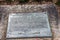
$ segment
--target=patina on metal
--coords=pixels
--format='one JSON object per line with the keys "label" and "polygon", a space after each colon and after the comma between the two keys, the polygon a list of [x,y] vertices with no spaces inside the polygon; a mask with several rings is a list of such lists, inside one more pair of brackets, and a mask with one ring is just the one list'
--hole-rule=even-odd
{"label": "patina on metal", "polygon": [[9,14],[8,22],[7,35],[6,37],[9,38],[17,38],[30,37],[52,37],[52,35],[49,22],[48,13],[46,12],[42,12],[38,13],[13,13]]}

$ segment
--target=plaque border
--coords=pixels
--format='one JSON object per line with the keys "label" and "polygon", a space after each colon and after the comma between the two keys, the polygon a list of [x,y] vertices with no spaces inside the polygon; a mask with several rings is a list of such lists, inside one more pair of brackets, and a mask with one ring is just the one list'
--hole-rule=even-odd
{"label": "plaque border", "polygon": [[[22,39],[22,38],[52,38],[53,36],[52,36],[52,30],[51,27],[52,27],[50,23],[50,20],[49,20],[49,13],[46,11],[46,13],[48,17],[48,21],[50,28],[49,28],[51,32],[51,35],[50,36],[39,36],[39,37],[7,37],[7,33],[6,33],[6,37],[7,39],[16,39],[16,38],[19,39],[19,38]],[[42,12],[13,12],[8,14],[8,20],[9,20],[9,16],[10,14],[21,14],[21,13],[42,13]],[[8,21],[7,21],[7,29],[8,29]],[[6,32],[7,32],[7,31]]]}

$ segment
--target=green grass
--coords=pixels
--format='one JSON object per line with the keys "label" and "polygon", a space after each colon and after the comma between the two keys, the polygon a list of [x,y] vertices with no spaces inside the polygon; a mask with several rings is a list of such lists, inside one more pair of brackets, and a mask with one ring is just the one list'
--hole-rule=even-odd
{"label": "green grass", "polygon": [[20,4],[21,3],[26,3],[30,1],[28,0],[18,0]]}
{"label": "green grass", "polygon": [[5,0],[8,2],[12,2],[12,0]]}
{"label": "green grass", "polygon": [[56,4],[55,2],[56,5],[60,6],[60,2],[59,0]]}

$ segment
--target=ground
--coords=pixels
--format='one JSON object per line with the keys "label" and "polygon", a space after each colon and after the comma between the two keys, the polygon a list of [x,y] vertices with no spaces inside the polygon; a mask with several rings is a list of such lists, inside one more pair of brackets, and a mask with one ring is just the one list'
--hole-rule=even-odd
{"label": "ground", "polygon": [[[60,7],[56,6],[56,7],[58,11],[58,28],[55,27],[51,29],[53,29],[53,34],[54,34],[52,38],[53,39],[49,38],[34,38],[22,39],[7,39],[8,40],[60,40]],[[5,38],[4,34],[5,35],[4,29],[5,30],[4,28],[3,30],[1,26],[0,25],[0,30],[2,29],[4,33],[3,34],[2,39],[0,40],[5,40],[7,38]],[[54,26],[56,25],[51,24]],[[2,31],[0,31],[1,33]],[[1,23],[0,22],[0,24],[1,24]]]}

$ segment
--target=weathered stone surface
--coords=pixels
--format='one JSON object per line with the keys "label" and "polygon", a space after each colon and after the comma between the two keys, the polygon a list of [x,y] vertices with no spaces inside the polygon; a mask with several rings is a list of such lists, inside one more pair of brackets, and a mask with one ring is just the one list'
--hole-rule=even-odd
{"label": "weathered stone surface", "polygon": [[[5,21],[3,21],[3,23],[4,25],[3,26],[3,28],[5,32],[2,31],[3,32],[2,40],[4,39],[6,39],[5,37],[5,34],[4,34],[6,32],[6,28],[7,26],[6,25],[7,25],[7,18],[8,16],[6,16],[8,14],[12,12],[19,12],[19,10],[20,10],[20,12],[26,12],[26,11],[23,11],[26,10],[29,12],[31,11],[32,12],[32,11],[34,12],[37,12],[37,11],[34,11],[32,10],[33,8],[32,9],[29,9],[29,11],[28,11],[28,8],[25,9],[25,8],[24,8],[24,10],[22,10],[23,9],[23,7],[26,7],[29,6],[29,7],[36,7],[36,9],[35,10],[37,10],[37,7],[40,7],[38,8],[39,9],[38,12],[42,12],[42,11],[50,11],[49,14],[50,17],[49,17],[50,19],[51,26],[53,26],[51,28],[52,29],[52,33],[53,33],[53,39],[55,40],[55,38],[58,38],[57,33],[59,33],[59,31],[57,31],[59,27],[57,26],[56,22],[57,23],[56,19],[59,19],[57,18],[58,15],[57,15],[58,13],[56,13],[57,11],[55,11],[57,9],[55,7],[53,4],[48,4],[46,5],[45,3],[44,5],[31,5],[31,6],[28,5],[25,5],[25,6],[24,5],[14,5],[12,6],[12,5],[0,5],[1,8],[2,8],[1,13],[3,13],[4,14],[4,19]],[[7,40],[29,40],[29,39],[7,39]],[[37,40],[37,39],[40,40],[40,38],[34,38],[34,39],[32,38],[30,40],[35,40],[36,39]],[[21,9],[17,10],[17,7],[21,7]],[[44,40],[42,37],[41,40]],[[50,40],[50,38],[47,39],[47,40]],[[51,10],[55,9],[54,11]],[[12,9],[12,7],[14,8]],[[42,9],[39,8],[42,8]],[[12,10],[14,10],[12,11]],[[39,11],[39,10],[41,10]],[[16,9],[15,8],[16,8]],[[11,9],[11,10],[10,9]],[[6,14],[6,15],[5,15]],[[55,21],[55,22],[54,21]],[[56,30],[56,31],[55,31]],[[56,35],[55,34],[56,34]]]}
{"label": "weathered stone surface", "polygon": [[52,37],[52,32],[51,34],[50,26],[48,18],[48,15],[47,14],[49,13],[45,12],[42,12],[38,13],[17,13],[13,14],[15,13],[9,14],[9,16],[8,20],[9,18],[8,22],[8,26],[7,30],[8,28],[7,32],[7,36],[5,37],[10,38],[17,38],[21,37],[19,38],[26,37]]}

